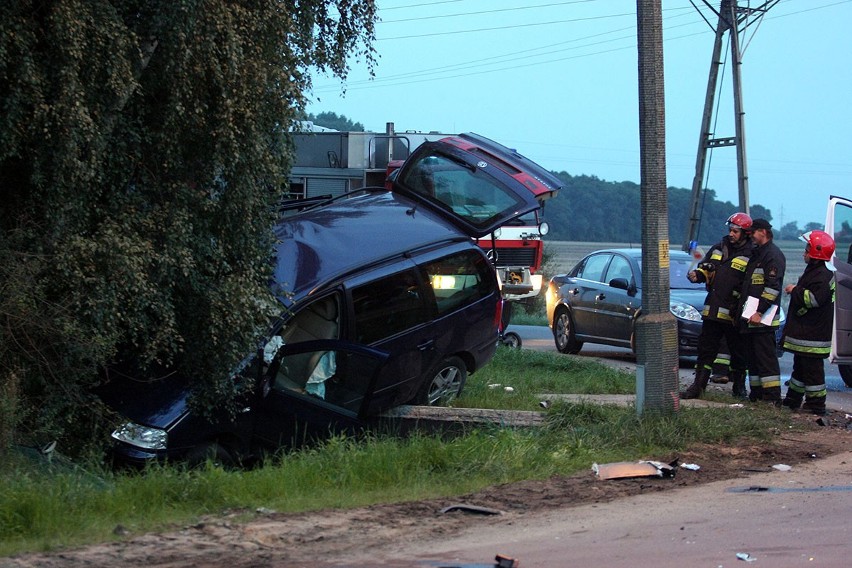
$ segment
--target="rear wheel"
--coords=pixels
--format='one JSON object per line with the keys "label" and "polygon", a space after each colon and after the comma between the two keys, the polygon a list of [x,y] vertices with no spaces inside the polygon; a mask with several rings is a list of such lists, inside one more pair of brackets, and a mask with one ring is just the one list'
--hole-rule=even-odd
{"label": "rear wheel", "polygon": [[841,377],[847,387],[852,388],[852,365],[839,364],[838,367]]}
{"label": "rear wheel", "polygon": [[552,329],[557,350],[565,354],[577,354],[581,350],[583,343],[576,340],[573,322],[569,312],[565,309],[560,309],[555,315]]}
{"label": "rear wheel", "polygon": [[417,403],[423,405],[446,405],[460,394],[466,381],[467,369],[463,360],[456,356],[451,356],[443,361],[430,376],[429,380],[424,384],[417,398]]}

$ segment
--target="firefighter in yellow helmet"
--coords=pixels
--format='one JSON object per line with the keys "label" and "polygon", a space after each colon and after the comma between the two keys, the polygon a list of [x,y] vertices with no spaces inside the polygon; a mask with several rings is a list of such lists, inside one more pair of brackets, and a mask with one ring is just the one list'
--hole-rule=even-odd
{"label": "firefighter in yellow helmet", "polygon": [[789,312],[784,332],[783,349],[793,353],[793,369],[788,390],[782,404],[793,410],[798,409],[820,415],[826,414],[826,399],[827,391],[825,381],[824,360],[830,353],[832,340],[835,284],[833,275],[834,267],[831,260],[835,250],[835,242],[830,235],[819,229],[804,234],[799,238],[807,243],[804,254],[806,268],[796,284],[788,284],[784,289],[790,296]]}
{"label": "firefighter in yellow helmet", "polygon": [[727,219],[728,235],[710,249],[694,271],[690,271],[687,276],[691,282],[704,282],[708,291],[702,313],[702,329],[698,342],[698,355],[694,382],[680,396],[685,399],[700,398],[707,386],[711,373],[712,366],[724,337],[731,354],[731,367],[729,376],[733,383],[734,396],[745,397],[746,354],[738,334],[736,315],[745,274],[753,246],[749,238],[752,220],[746,213],[738,212]]}

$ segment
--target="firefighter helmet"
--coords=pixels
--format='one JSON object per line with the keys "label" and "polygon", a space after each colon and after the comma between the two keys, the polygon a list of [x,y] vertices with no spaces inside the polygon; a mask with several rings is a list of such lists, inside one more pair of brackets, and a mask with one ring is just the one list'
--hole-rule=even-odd
{"label": "firefighter helmet", "polygon": [[826,261],[830,261],[835,251],[835,243],[832,237],[827,233],[821,230],[814,230],[805,233],[799,237],[801,240],[807,243],[806,251],[809,256],[813,259]]}
{"label": "firefighter helmet", "polygon": [[750,232],[752,224],[752,218],[747,214],[742,212],[738,212],[731,215],[728,219],[726,223],[729,229],[733,228],[740,229],[744,232]]}

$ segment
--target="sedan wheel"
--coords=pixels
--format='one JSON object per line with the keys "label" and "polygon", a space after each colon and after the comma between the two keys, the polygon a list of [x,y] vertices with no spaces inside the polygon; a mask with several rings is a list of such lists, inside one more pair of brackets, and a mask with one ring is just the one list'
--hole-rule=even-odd
{"label": "sedan wheel", "polygon": [[838,368],[841,377],[847,387],[852,388],[852,365],[840,364],[839,363]]}
{"label": "sedan wheel", "polygon": [[576,340],[573,323],[570,315],[567,310],[563,309],[557,313],[553,323],[553,332],[556,346],[558,351],[565,354],[577,354],[581,350],[583,343]]}
{"label": "sedan wheel", "polygon": [[418,404],[429,405],[446,405],[460,394],[466,381],[467,371],[465,363],[458,357],[452,356],[445,360],[437,369],[428,381],[424,385],[418,398]]}

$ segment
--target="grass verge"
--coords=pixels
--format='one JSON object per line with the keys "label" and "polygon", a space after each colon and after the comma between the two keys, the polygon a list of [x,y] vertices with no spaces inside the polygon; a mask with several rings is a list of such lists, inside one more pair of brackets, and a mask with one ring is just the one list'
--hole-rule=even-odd
{"label": "grass verge", "polygon": [[[239,510],[250,516],[260,508],[291,512],[330,508],[348,508],[378,503],[459,495],[495,484],[569,474],[589,468],[592,463],[667,457],[695,443],[721,443],[743,437],[762,439],[786,417],[770,409],[683,409],[677,416],[636,416],[634,409],[600,405],[557,403],[547,411],[547,427],[527,430],[480,426],[450,440],[423,435],[402,439],[371,435],[361,439],[337,437],[309,450],[290,453],[270,464],[248,471],[226,471],[212,467],[191,471],[177,467],[153,467],[139,475],[81,468],[58,460],[50,465],[20,455],[15,459],[3,459],[0,469],[0,556],[26,551],[47,550],[118,538],[113,532],[119,524],[133,534],[189,524],[204,515]],[[538,393],[632,392],[633,377],[580,358],[501,348],[493,363],[470,377],[467,391],[458,404],[499,408],[538,408]],[[513,393],[487,385],[499,383],[514,387]]]}

